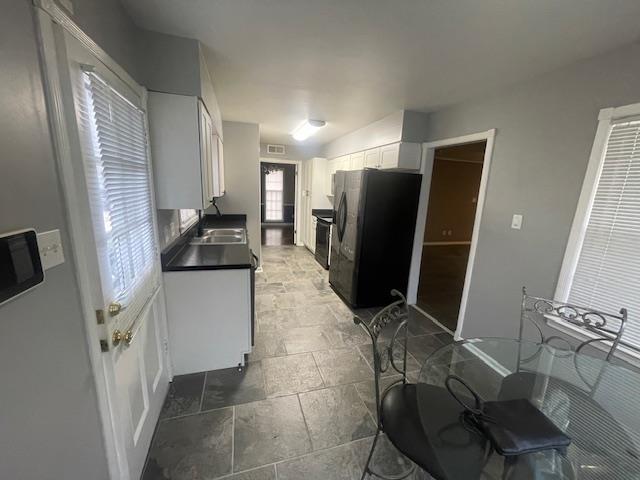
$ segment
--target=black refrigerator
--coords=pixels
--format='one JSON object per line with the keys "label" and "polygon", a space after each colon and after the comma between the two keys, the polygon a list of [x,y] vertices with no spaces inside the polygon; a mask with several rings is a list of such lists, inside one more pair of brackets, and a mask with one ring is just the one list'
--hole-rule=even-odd
{"label": "black refrigerator", "polygon": [[355,171],[337,171],[334,178],[334,203],[329,275],[330,284],[336,293],[353,308],[381,306],[393,301],[389,290],[396,289],[406,295],[412,253],[421,180],[421,175],[411,173],[366,169]]}

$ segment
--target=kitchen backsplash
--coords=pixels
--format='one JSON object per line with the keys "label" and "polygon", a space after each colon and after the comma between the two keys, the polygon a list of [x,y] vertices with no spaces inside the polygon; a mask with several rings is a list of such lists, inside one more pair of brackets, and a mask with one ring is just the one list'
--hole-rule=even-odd
{"label": "kitchen backsplash", "polygon": [[159,233],[160,249],[163,250],[180,236],[180,227],[179,210],[157,210],[158,227]]}

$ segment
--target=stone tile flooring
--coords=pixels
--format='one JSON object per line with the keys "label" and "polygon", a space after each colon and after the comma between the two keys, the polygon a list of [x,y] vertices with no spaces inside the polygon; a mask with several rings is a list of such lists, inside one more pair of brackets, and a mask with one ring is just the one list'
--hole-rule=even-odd
{"label": "stone tile flooring", "polygon": [[[174,377],[151,447],[143,480],[209,480],[221,478],[232,480],[356,480],[360,478],[375,430],[375,407],[369,338],[353,321],[354,313],[366,319],[372,318],[375,309],[351,311],[328,286],[328,274],[305,248],[291,246],[263,247],[263,272],[256,275],[256,298],[257,320],[256,344],[246,367],[241,372],[234,368]],[[407,359],[411,376],[415,378],[422,362],[433,351],[451,340],[451,336],[411,308]],[[373,466],[385,474],[398,474],[409,462],[384,438],[376,453]],[[430,478],[423,472],[416,472],[414,479]],[[383,384],[394,379],[390,375]]]}

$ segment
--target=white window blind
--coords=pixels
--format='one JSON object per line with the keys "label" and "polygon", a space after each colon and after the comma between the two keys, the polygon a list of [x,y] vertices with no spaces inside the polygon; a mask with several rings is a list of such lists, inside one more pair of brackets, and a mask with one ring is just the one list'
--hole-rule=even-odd
{"label": "white window blind", "polygon": [[265,181],[266,221],[283,221],[283,200],[284,178],[284,171],[280,169],[269,172],[265,175]]}
{"label": "white window blind", "polygon": [[103,287],[111,298],[126,305],[130,314],[140,310],[158,283],[157,247],[154,233],[149,161],[144,112],[135,106],[94,73],[83,73],[77,89],[77,104],[86,176],[95,235],[100,262]]}
{"label": "white window blind", "polygon": [[588,216],[587,224],[568,296],[571,303],[614,313],[623,307],[628,309],[629,318],[623,341],[640,348],[640,120],[613,123],[609,135],[601,168],[596,181],[595,195]]}

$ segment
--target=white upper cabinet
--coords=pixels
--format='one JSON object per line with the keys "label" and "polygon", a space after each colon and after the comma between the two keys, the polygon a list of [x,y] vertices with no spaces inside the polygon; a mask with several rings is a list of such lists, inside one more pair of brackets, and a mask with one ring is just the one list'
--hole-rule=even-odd
{"label": "white upper cabinet", "polygon": [[420,170],[421,161],[421,145],[417,143],[400,142],[380,147],[379,162],[379,168],[386,169]]}
{"label": "white upper cabinet", "polygon": [[365,158],[365,152],[357,152],[359,153],[352,154],[350,155],[349,170],[360,170],[364,168],[365,164],[364,160]]}
{"label": "white upper cabinet", "polygon": [[341,170],[349,170],[350,168],[350,157],[349,155],[345,155],[335,159],[336,163],[336,171]]}
{"label": "white upper cabinet", "polygon": [[198,97],[155,92],[149,92],[148,103],[150,139],[156,189],[156,205],[158,209],[205,209],[211,205],[211,199],[224,195],[224,162],[221,138],[205,106]]}
{"label": "white upper cabinet", "polygon": [[387,145],[380,148],[380,159],[379,168],[383,169],[390,168],[397,168],[399,161],[400,144],[396,143],[396,144]]}
{"label": "white upper cabinet", "polygon": [[328,160],[327,165],[327,195],[333,195],[333,176],[337,170],[359,170],[364,168],[385,169],[394,169],[414,171],[420,171],[422,149],[420,143],[398,142],[378,147]]}
{"label": "white upper cabinet", "polygon": [[373,148],[375,149],[370,149],[364,152],[364,167],[369,168],[380,168],[380,148]]}
{"label": "white upper cabinet", "polygon": [[338,159],[332,159],[327,161],[326,184],[326,194],[332,197],[333,193],[333,176],[337,170]]}

